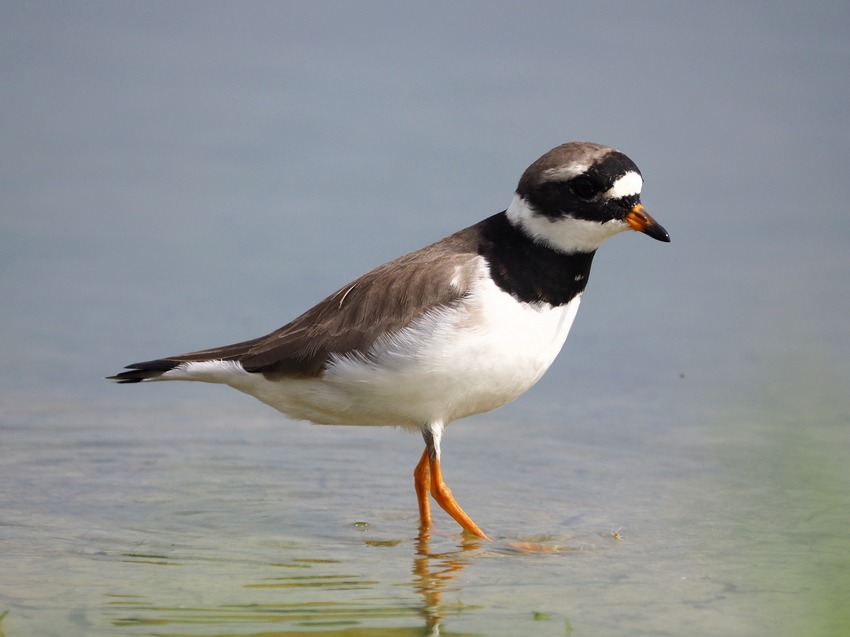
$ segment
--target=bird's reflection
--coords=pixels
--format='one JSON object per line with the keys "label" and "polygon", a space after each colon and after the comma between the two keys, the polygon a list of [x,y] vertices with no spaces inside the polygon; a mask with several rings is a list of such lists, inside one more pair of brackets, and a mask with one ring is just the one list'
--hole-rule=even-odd
{"label": "bird's reflection", "polygon": [[472,560],[475,552],[481,549],[483,539],[467,535],[463,535],[458,546],[453,550],[433,553],[431,549],[431,535],[429,530],[420,530],[416,543],[416,550],[412,568],[415,589],[423,597],[423,616],[431,635],[437,635],[447,606],[443,601],[443,592],[460,590],[452,588],[449,584]]}

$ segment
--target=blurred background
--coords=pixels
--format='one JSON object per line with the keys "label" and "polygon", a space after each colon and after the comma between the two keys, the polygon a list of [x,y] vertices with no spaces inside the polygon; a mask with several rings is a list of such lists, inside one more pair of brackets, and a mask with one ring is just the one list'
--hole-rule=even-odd
{"label": "blurred background", "polygon": [[[565,141],[586,139],[627,152],[644,173],[643,204],[672,235],[670,245],[632,234],[616,237],[600,250],[584,302],[564,352],[540,384],[514,405],[451,427],[443,450],[458,498],[484,529],[503,527],[507,543],[523,538],[520,514],[528,501],[505,494],[523,486],[546,502],[584,487],[578,518],[559,518],[556,545],[626,526],[654,548],[633,539],[635,586],[627,596],[616,583],[629,578],[614,568],[604,598],[633,614],[618,619],[607,607],[582,606],[579,582],[592,582],[602,565],[561,563],[576,589],[565,590],[550,565],[524,564],[547,588],[539,607],[498,614],[523,588],[491,600],[473,576],[454,584],[476,608],[447,628],[473,634],[564,634],[564,625],[579,634],[845,634],[850,628],[850,431],[850,215],[850,38],[850,6],[840,2],[652,2],[213,2],[5,2],[0,5],[0,416],[0,488],[7,548],[0,577],[0,612],[9,637],[74,622],[91,635],[101,628],[103,597],[44,604],[41,557],[61,544],[63,560],[110,553],[92,525],[119,542],[146,521],[111,522],[110,503],[53,515],[97,481],[90,449],[96,440],[118,440],[104,456],[115,478],[148,461],[124,452],[155,438],[171,472],[182,466],[177,449],[204,435],[252,440],[241,462],[275,471],[299,454],[326,479],[345,464],[371,463],[376,449],[399,450],[398,464],[373,467],[395,513],[412,514],[409,478],[421,442],[405,435],[345,429],[303,433],[313,453],[290,448],[300,429],[267,408],[224,388],[175,384],[118,388],[101,379],[132,362],[243,340],[277,328],[362,272],[506,208],[522,170],[546,150]],[[692,580],[717,584],[692,595],[662,563],[673,540]],[[264,465],[252,453],[278,439],[281,454]],[[340,506],[355,517],[367,496],[348,492]],[[176,543],[162,528],[148,539],[161,554]],[[87,563],[78,565],[90,577],[125,560]],[[670,607],[647,605],[648,590],[669,592]],[[86,575],[53,583],[58,601]],[[111,503],[130,485],[118,482],[99,496]],[[407,517],[389,535],[414,534],[415,517]],[[260,541],[251,554],[263,564],[271,562]],[[375,578],[387,584],[410,576],[406,571]],[[198,496],[210,468],[197,464]],[[330,557],[306,541],[297,551]],[[355,611],[356,621],[376,633],[377,625]],[[75,470],[52,475],[60,457]],[[552,546],[545,517],[537,527]],[[279,518],[268,533],[288,532]],[[600,501],[612,508],[593,518]]]}

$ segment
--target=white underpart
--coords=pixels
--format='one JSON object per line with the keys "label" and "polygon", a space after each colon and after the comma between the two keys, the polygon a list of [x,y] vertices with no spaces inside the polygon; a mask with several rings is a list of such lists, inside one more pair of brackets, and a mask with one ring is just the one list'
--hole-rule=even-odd
{"label": "white underpart", "polygon": [[492,410],[520,396],[539,380],[559,352],[567,336],[579,306],[580,296],[563,306],[521,303],[497,287],[489,277],[480,279],[462,305],[428,313],[403,330],[374,344],[368,355],[334,357],[326,372],[319,378],[267,380],[262,374],[245,372],[238,363],[217,361],[184,364],[160,377],[164,380],[194,380],[225,383],[253,396],[292,417],[322,424],[394,425],[418,429],[429,424],[436,431],[455,419]]}
{"label": "white underpart", "polygon": [[603,223],[566,216],[554,219],[539,214],[521,197],[516,194],[507,210],[507,216],[514,225],[523,228],[525,232],[535,240],[545,244],[552,248],[566,253],[595,252],[606,239],[631,228],[624,220],[615,219]]}
{"label": "white underpart", "polygon": [[619,199],[627,197],[632,197],[641,193],[643,182],[642,177],[637,173],[633,171],[629,171],[623,176],[618,179],[609,190],[602,194],[605,199]]}

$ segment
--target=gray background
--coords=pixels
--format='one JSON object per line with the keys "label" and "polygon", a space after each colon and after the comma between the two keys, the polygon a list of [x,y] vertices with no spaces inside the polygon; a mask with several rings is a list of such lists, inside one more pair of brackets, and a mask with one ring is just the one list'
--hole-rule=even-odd
{"label": "gray background", "polygon": [[[771,349],[819,336],[818,345],[832,354],[846,323],[848,253],[848,64],[848,9],[844,3],[493,3],[106,3],[3,3],[2,10],[2,148],[0,389],[5,399],[116,395],[97,378],[136,360],[235,341],[272,330],[368,268],[505,208],[521,171],[548,148],[574,138],[607,143],[631,155],[645,174],[644,204],[671,231],[672,246],[655,245],[641,237],[618,238],[602,250],[573,338],[577,349],[594,333],[607,343],[636,335],[679,352],[725,356],[771,330]],[[710,346],[722,334],[725,347]]]}

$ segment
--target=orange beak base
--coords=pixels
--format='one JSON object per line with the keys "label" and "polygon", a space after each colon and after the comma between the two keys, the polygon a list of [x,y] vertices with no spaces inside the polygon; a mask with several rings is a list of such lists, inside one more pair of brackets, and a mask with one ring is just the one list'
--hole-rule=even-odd
{"label": "orange beak base", "polygon": [[649,215],[641,203],[637,203],[625,217],[626,222],[630,225],[632,229],[645,234],[659,241],[670,242],[669,233]]}

